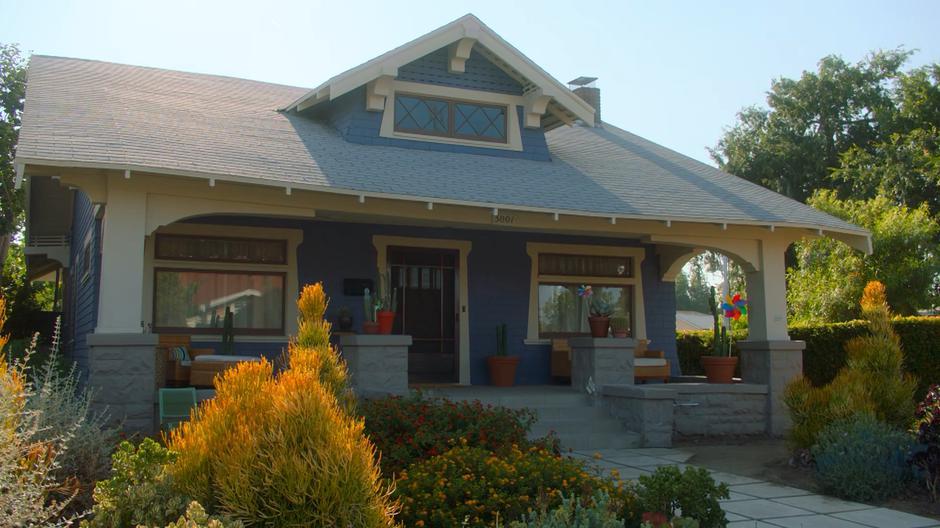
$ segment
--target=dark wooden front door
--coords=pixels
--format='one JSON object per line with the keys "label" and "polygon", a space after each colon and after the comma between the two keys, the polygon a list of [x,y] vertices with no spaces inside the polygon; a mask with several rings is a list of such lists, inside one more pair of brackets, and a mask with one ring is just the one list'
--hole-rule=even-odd
{"label": "dark wooden front door", "polygon": [[458,379],[458,301],[457,273],[458,253],[454,251],[418,248],[389,247],[387,257],[393,287],[398,289],[398,307],[394,332],[413,336],[413,340],[408,359],[409,383],[456,383]]}

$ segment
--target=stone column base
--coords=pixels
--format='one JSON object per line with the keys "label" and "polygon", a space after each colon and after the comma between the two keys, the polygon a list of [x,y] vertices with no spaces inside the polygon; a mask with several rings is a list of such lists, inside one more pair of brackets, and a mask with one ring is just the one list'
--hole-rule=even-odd
{"label": "stone column base", "polygon": [[737,343],[740,355],[742,382],[759,384],[768,386],[767,418],[767,433],[773,436],[782,436],[793,426],[787,409],[783,402],[783,395],[786,385],[792,380],[802,375],[802,353],[805,348],[805,341],[777,340],[775,341],[741,341]]}
{"label": "stone column base", "polygon": [[340,346],[349,371],[351,388],[361,397],[392,395],[406,395],[408,391],[408,349],[412,343],[412,337],[405,335],[342,335],[340,339]]}
{"label": "stone column base", "polygon": [[107,410],[111,421],[122,424],[125,432],[149,435],[157,431],[156,402],[156,347],[159,337],[154,334],[89,334],[86,338],[89,349],[88,387],[93,391],[92,408],[99,412]]}
{"label": "stone column base", "polygon": [[605,385],[632,385],[634,381],[634,356],[636,341],[630,338],[603,338],[578,337],[569,339],[569,344],[572,350],[572,362],[571,379],[572,387],[580,391],[585,391],[592,382],[598,393]]}

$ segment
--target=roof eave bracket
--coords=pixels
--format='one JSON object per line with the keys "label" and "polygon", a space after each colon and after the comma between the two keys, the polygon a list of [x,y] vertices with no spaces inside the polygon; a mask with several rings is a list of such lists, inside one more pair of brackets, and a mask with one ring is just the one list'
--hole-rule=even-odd
{"label": "roof eave bracket", "polygon": [[465,64],[467,59],[469,59],[472,49],[477,40],[474,38],[462,38],[449,46],[449,52],[448,71],[451,73],[465,73]]}

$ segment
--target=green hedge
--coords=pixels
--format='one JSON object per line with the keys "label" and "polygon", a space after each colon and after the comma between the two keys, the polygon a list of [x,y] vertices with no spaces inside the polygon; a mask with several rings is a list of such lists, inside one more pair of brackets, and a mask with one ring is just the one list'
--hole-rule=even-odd
{"label": "green hedge", "polygon": [[[804,375],[816,386],[830,382],[844,365],[846,360],[844,345],[847,340],[866,332],[866,323],[862,321],[793,326],[789,331],[791,339],[806,341],[803,362]],[[894,319],[894,326],[902,341],[907,370],[919,379],[918,395],[922,395],[932,383],[940,383],[940,317],[906,317]],[[708,331],[677,332],[677,347],[682,373],[688,375],[703,375],[699,360],[699,356],[711,353],[712,332]],[[735,340],[746,340],[746,332],[735,333]]]}

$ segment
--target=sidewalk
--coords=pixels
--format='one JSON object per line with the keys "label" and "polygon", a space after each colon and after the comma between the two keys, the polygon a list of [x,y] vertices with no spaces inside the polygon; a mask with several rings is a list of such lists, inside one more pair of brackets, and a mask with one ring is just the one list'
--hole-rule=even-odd
{"label": "sidewalk", "polygon": [[[727,483],[730,488],[730,498],[722,502],[730,528],[865,528],[927,528],[940,527],[940,521],[893,510],[845,501],[795,488],[728,473],[709,470],[717,481]],[[620,449],[593,451],[573,451],[569,456],[587,460],[592,467],[606,474],[616,469],[623,479],[634,480],[662,465],[674,465],[682,469],[693,454],[680,449],[644,448],[640,449]],[[596,459],[594,454],[599,454],[601,458]]]}

